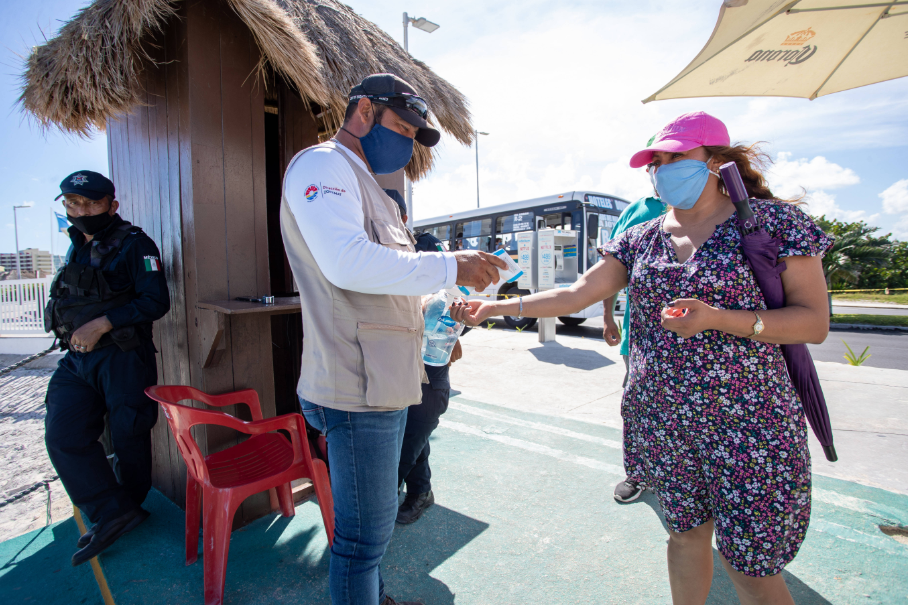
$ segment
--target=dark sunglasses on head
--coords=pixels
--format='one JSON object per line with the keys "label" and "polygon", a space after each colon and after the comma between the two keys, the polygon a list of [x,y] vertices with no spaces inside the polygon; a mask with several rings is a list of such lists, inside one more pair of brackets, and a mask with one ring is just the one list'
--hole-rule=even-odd
{"label": "dark sunglasses on head", "polygon": [[363,95],[355,95],[350,97],[350,101],[357,101],[362,98],[366,98],[375,103],[409,110],[415,113],[425,120],[428,114],[428,106],[425,100],[415,95],[406,94],[402,94],[373,95],[369,94]]}

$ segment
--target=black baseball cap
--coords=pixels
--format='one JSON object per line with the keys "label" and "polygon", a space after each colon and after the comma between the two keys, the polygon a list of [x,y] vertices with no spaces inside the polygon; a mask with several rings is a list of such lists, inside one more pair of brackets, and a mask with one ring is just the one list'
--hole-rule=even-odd
{"label": "black baseball cap", "polygon": [[384,189],[384,191],[399,207],[400,212],[401,216],[407,215],[408,213],[405,201],[397,189]]}
{"label": "black baseball cap", "polygon": [[64,178],[60,184],[61,194],[56,197],[55,200],[60,198],[65,194],[77,194],[93,200],[99,200],[109,195],[111,198],[115,198],[115,188],[113,182],[104,176],[94,171],[82,170],[73,173]]}
{"label": "black baseball cap", "polygon": [[412,86],[402,79],[392,74],[385,73],[369,75],[359,84],[351,89],[349,96],[349,101],[357,101],[361,98],[368,98],[373,102],[387,106],[408,123],[419,128],[415,140],[426,147],[433,147],[440,141],[440,133],[429,125],[426,119],[428,115],[428,105],[418,94]]}

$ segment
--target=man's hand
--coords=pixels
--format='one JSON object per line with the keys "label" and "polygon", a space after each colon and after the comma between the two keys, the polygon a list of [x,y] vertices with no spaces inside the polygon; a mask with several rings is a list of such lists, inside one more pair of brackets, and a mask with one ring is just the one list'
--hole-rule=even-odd
{"label": "man's hand", "polygon": [[448,365],[449,366],[460,359],[463,354],[461,344],[459,340],[457,340],[452,350],[451,356]]}
{"label": "man's hand", "polygon": [[492,254],[480,251],[459,251],[454,253],[457,263],[457,285],[471,287],[477,291],[485,290],[492,283],[498,284],[499,279],[498,267],[505,270],[509,267],[505,261]]}
{"label": "man's hand", "polygon": [[106,333],[111,331],[114,328],[106,316],[102,316],[83,325],[74,332],[70,338],[70,345],[73,350],[77,352],[86,353],[92,351],[100,338]]}
{"label": "man's hand", "polygon": [[606,317],[605,320],[603,333],[603,337],[606,343],[610,346],[615,346],[620,344],[621,340],[621,332],[616,322],[612,318]]}

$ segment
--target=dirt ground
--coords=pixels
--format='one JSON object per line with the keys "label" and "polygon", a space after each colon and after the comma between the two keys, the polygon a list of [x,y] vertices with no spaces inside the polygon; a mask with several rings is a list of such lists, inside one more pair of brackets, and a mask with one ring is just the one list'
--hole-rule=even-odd
{"label": "dirt ground", "polygon": [[[48,482],[49,490],[43,485],[34,491],[10,503],[4,503],[19,492],[37,483],[49,480],[56,474],[47,454],[44,443],[44,397],[47,384],[53,372],[53,359],[47,359],[29,367],[16,370],[0,377],[0,542],[42,527],[51,522],[56,522],[72,516],[72,504],[59,480]],[[0,355],[0,369],[18,361],[19,356]]]}

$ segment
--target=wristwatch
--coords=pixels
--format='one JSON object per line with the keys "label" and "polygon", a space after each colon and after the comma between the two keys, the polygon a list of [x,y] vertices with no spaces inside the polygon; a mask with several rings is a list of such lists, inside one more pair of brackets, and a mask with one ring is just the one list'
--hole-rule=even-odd
{"label": "wristwatch", "polygon": [[748,337],[753,338],[759,335],[764,329],[764,324],[760,316],[754,310],[754,314],[756,318],[756,322],[753,325],[753,334]]}

